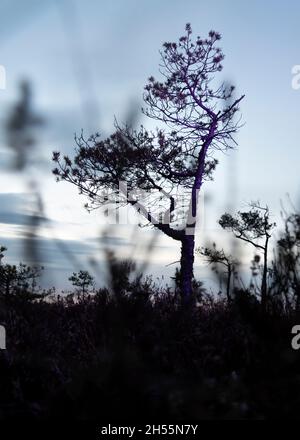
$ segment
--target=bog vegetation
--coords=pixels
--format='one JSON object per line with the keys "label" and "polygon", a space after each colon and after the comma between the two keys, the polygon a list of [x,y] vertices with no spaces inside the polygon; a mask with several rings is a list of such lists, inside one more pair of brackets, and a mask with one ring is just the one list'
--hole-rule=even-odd
{"label": "bog vegetation", "polygon": [[[135,276],[134,263],[126,261],[118,261],[111,253],[108,257],[112,283],[109,287],[96,286],[91,275],[84,270],[69,277],[74,288],[66,295],[58,295],[53,291],[43,291],[38,286],[38,269],[25,266],[13,266],[5,263],[5,248],[1,253],[3,258],[0,267],[0,323],[5,326],[7,333],[7,350],[0,351],[0,418],[15,418],[38,419],[62,417],[66,420],[111,420],[140,420],[159,419],[177,421],[222,418],[264,418],[296,416],[299,400],[299,355],[291,346],[291,327],[300,320],[299,281],[300,215],[292,212],[285,220],[285,228],[277,242],[273,257],[268,266],[265,280],[264,258],[257,256],[249,264],[252,276],[248,286],[239,283],[239,266],[237,261],[215,246],[198,250],[199,258],[206,258],[220,279],[220,292],[213,294],[207,292],[203,284],[194,280],[193,287],[197,302],[188,308],[181,303],[179,272],[174,277],[174,286],[159,288],[151,279]],[[237,222],[243,221],[262,232],[260,220],[265,219],[266,211],[260,216],[253,208],[248,215],[240,212],[235,219],[225,215],[221,220],[224,227],[228,225],[236,232]],[[266,305],[262,305],[262,295],[266,294]],[[251,215],[257,220],[250,222]]]}

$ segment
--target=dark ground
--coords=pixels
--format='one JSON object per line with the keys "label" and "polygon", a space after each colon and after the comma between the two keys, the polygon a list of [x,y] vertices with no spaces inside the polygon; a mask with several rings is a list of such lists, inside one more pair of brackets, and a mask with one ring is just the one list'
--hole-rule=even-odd
{"label": "dark ground", "polygon": [[110,297],[104,289],[77,302],[70,298],[53,302],[28,300],[20,295],[1,296],[0,321],[7,329],[7,349],[0,352],[0,420],[86,420],[90,421],[109,420],[142,421],[161,420],[165,423],[178,423],[214,419],[270,419],[297,418],[300,405],[300,352],[291,349],[291,327],[300,322],[300,315],[287,316],[272,309],[266,314],[262,313],[258,302],[244,291],[238,293],[235,301],[229,307],[224,300],[214,300],[203,295],[200,307],[185,311],[170,294],[155,291],[155,287],[147,285],[133,285],[126,291]]}

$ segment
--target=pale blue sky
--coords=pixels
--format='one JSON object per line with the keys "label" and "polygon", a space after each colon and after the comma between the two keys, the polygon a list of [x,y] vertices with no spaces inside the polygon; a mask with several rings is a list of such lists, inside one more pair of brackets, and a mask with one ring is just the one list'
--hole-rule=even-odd
{"label": "pale blue sky", "polygon": [[[228,177],[232,171],[230,164],[234,154],[235,181],[239,184],[235,199],[237,208],[243,207],[245,202],[257,199],[269,204],[275,219],[279,216],[280,202],[288,192],[296,204],[299,197],[299,177],[300,92],[291,88],[291,67],[300,63],[300,4],[296,0],[243,2],[235,0],[207,2],[199,1],[116,0],[112,1],[65,1],[9,0],[0,2],[0,64],[6,67],[7,89],[0,92],[0,115],[2,123],[12,103],[16,100],[18,81],[23,78],[29,78],[34,88],[35,107],[47,120],[47,126],[41,136],[38,155],[43,156],[44,166],[32,167],[32,173],[42,181],[41,187],[48,216],[52,222],[52,232],[40,230],[41,240],[48,253],[47,262],[52,261],[52,280],[73,269],[67,260],[55,265],[57,251],[53,248],[52,237],[67,238],[80,257],[81,263],[87,265],[87,254],[98,252],[93,239],[99,232],[101,220],[96,213],[90,216],[82,210],[84,200],[78,197],[74,188],[55,184],[51,175],[50,151],[57,149],[68,152],[72,151],[74,131],[98,129],[107,135],[112,129],[114,114],[120,120],[125,118],[133,104],[140,106],[143,87],[148,76],[158,73],[159,52],[162,42],[176,40],[183,32],[186,21],[191,23],[195,34],[205,35],[212,28],[222,33],[221,45],[226,56],[221,79],[233,81],[237,88],[237,94],[246,93],[241,108],[245,124],[238,136],[238,150],[226,157],[220,157],[220,164],[215,175],[215,182],[207,184],[205,191],[212,202],[206,206],[206,238],[219,238],[216,219],[227,208],[229,191]],[[10,246],[8,261],[20,260],[22,256],[19,237],[24,227],[22,220],[15,215],[24,212],[24,207],[15,205],[22,195],[27,192],[26,177],[7,172],[2,165],[0,181],[0,193],[11,193],[11,206],[0,204],[0,241]],[[158,242],[154,252],[155,260],[159,257],[164,265],[177,259],[177,247],[166,238]],[[120,255],[130,254],[129,233],[124,227],[111,233],[126,240],[118,249]],[[2,134],[1,157],[5,158],[7,151]],[[143,230],[138,233],[150,238],[151,233]],[[7,196],[0,195],[0,200],[7,201]],[[82,252],[77,251],[82,244]]]}

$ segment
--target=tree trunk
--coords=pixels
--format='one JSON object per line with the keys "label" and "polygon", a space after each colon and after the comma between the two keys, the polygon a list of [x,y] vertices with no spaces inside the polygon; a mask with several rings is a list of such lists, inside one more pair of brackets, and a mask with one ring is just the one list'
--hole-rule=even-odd
{"label": "tree trunk", "polygon": [[226,292],[227,298],[227,299],[228,304],[231,300],[230,293],[231,277],[232,273],[232,269],[231,264],[228,265],[227,280]]}
{"label": "tree trunk", "polygon": [[193,301],[192,288],[193,271],[194,257],[194,251],[195,239],[194,235],[185,235],[181,242],[181,261],[180,259],[181,267],[181,287],[182,297],[183,303],[187,303]]}
{"label": "tree trunk", "polygon": [[266,238],[266,239],[264,251],[264,257],[263,272],[261,288],[261,303],[263,311],[267,310],[266,309],[267,301],[267,265],[268,249],[268,245],[269,237]]}

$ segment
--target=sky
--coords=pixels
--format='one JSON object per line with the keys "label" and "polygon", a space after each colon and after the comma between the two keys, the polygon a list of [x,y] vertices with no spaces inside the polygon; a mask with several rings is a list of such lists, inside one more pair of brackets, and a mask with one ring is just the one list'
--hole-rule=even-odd
{"label": "sky", "polygon": [[[111,226],[100,212],[87,213],[83,207],[85,201],[70,184],[56,183],[52,173],[51,152],[57,150],[73,155],[74,133],[99,131],[105,136],[112,132],[114,119],[123,121],[136,111],[137,122],[153,129],[153,122],[140,115],[143,88],[149,75],[158,76],[159,50],[164,41],[176,41],[184,32],[185,23],[190,22],[195,35],[205,36],[212,28],[222,34],[221,46],[226,56],[220,80],[231,81],[236,87],[236,95],[245,94],[241,109],[244,124],[238,133],[236,150],[219,156],[219,164],[212,182],[207,182],[203,189],[205,218],[197,238],[199,245],[215,240],[226,247],[228,239],[217,224],[218,217],[228,209],[244,209],[251,200],[259,200],[270,207],[272,218],[280,224],[281,203],[289,206],[288,196],[296,206],[300,202],[299,175],[300,90],[292,89],[292,67],[300,64],[300,4],[295,0],[242,2],[235,0],[207,2],[203,1],[153,0],[76,1],[72,0],[2,0],[0,7],[0,63],[6,70],[6,88],[0,92],[0,243],[8,247],[6,262],[27,261],[28,225],[37,203],[32,186],[33,181],[43,201],[44,217],[37,232],[36,241],[41,263],[45,266],[44,284],[68,288],[67,276],[80,267],[94,271],[101,284],[105,277],[104,251],[109,247],[121,258],[134,255],[140,267],[151,253],[148,270],[160,279],[169,280],[179,256],[178,244],[151,229],[139,228],[133,225]],[[13,171],[10,165],[14,154],[7,144],[4,130],[5,122],[19,95],[19,82],[26,78],[32,85],[34,111],[43,117],[45,124],[37,132],[38,141],[28,168],[22,173]],[[212,277],[201,260],[196,257],[196,273],[206,281]],[[252,252],[245,244],[245,258]]]}

